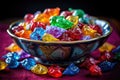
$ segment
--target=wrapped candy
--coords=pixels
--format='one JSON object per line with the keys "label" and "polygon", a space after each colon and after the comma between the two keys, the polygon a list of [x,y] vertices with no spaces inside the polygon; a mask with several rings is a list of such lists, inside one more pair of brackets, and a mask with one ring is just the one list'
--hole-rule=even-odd
{"label": "wrapped candy", "polygon": [[72,22],[68,20],[64,18],[66,17],[60,16],[54,16],[50,18],[50,25],[55,26],[62,28],[67,29],[71,28],[73,26],[73,22]]}
{"label": "wrapped candy", "polygon": [[101,52],[107,51],[110,52],[115,48],[115,45],[111,44],[112,43],[105,42],[101,47],[100,46],[98,50]]}
{"label": "wrapped candy", "polygon": [[60,66],[56,65],[50,65],[52,66],[48,67],[48,74],[53,77],[57,77],[55,78],[60,77],[62,76],[63,67],[62,69]]}
{"label": "wrapped candy", "polygon": [[77,16],[67,16],[66,19],[72,22],[73,22],[74,25],[72,26],[75,27],[78,23],[78,21],[79,17]]}
{"label": "wrapped candy", "polygon": [[10,57],[11,58],[17,60],[21,59],[20,58],[20,55],[16,52],[8,52],[7,54],[2,57],[5,58],[5,59]]}
{"label": "wrapped candy", "polygon": [[83,17],[85,14],[85,12],[81,9],[75,9],[69,8],[69,12],[70,11],[74,13],[71,15],[75,16],[79,16],[79,18]]}
{"label": "wrapped candy", "polygon": [[9,57],[5,59],[5,61],[8,65],[8,68],[18,68],[18,67],[20,64],[21,63],[17,60],[13,58]]}
{"label": "wrapped candy", "polygon": [[101,62],[98,66],[102,69],[101,70],[104,72],[112,70],[116,63],[116,62],[105,61]]}
{"label": "wrapped candy", "polygon": [[0,61],[0,71],[5,69],[8,65],[8,64],[1,60]]}
{"label": "wrapped candy", "polygon": [[27,58],[25,59],[20,62],[23,67],[28,70],[31,70],[32,67],[36,65],[36,61],[32,58]]}
{"label": "wrapped candy", "polygon": [[78,67],[73,63],[72,63],[63,71],[63,75],[72,75],[70,76],[78,74],[80,71],[79,67]]}
{"label": "wrapped candy", "polygon": [[42,75],[43,74],[47,74],[48,70],[46,66],[39,64],[35,64],[37,65],[34,65],[31,69],[32,72],[36,74]]}
{"label": "wrapped candy", "polygon": [[117,54],[115,53],[120,53],[120,45],[118,46],[112,50],[112,53]]}
{"label": "wrapped candy", "polygon": [[93,58],[94,57],[88,57],[90,58],[86,58],[84,62],[79,66],[82,67],[89,69],[91,67],[89,66],[96,65],[99,63],[100,63],[100,61]]}
{"label": "wrapped candy", "polygon": [[44,36],[45,30],[42,28],[35,28],[35,30],[31,33],[30,38],[34,40],[42,40],[43,34]]}
{"label": "wrapped candy", "polygon": [[12,43],[7,47],[4,49],[11,52],[18,52],[22,50],[16,43]]}
{"label": "wrapped candy", "polygon": [[91,75],[94,76],[101,76],[102,75],[101,68],[100,67],[96,65],[91,65],[93,66],[90,66],[89,70]]}
{"label": "wrapped candy", "polygon": [[53,35],[49,34],[48,35],[47,33],[43,36],[42,41],[50,41],[48,42],[53,41],[59,41],[59,39],[55,38]]}
{"label": "wrapped candy", "polygon": [[47,26],[46,29],[46,33],[48,33],[52,35],[56,38],[59,38],[66,30],[62,28],[54,26]]}

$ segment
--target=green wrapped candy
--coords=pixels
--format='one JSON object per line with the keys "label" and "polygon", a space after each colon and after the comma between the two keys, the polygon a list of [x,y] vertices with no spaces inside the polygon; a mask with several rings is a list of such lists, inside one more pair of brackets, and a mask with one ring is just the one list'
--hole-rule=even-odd
{"label": "green wrapped candy", "polygon": [[69,8],[69,11],[73,11],[73,14],[71,15],[75,16],[79,16],[79,18],[82,18],[85,14],[85,12],[81,9],[75,9]]}
{"label": "green wrapped candy", "polygon": [[72,27],[74,23],[64,18],[66,17],[63,16],[54,16],[50,18],[50,25],[55,26],[66,29],[68,29]]}

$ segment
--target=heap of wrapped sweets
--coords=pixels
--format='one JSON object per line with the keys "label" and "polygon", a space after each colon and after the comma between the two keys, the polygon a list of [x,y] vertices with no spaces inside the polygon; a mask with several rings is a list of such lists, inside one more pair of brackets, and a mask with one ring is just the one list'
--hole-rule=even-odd
{"label": "heap of wrapped sweets", "polygon": [[33,14],[31,13],[25,14],[24,19],[24,20],[17,25],[12,28],[13,33],[17,36],[20,37],[34,40],[49,41],[70,41],[83,40],[87,40],[98,37],[102,35],[102,30],[99,25],[96,24],[94,20],[96,19],[92,17],[87,14],[81,9],[76,9],[68,8],[70,9],[63,11],[59,11],[62,10],[58,7],[54,8],[49,8],[45,9],[43,12],[38,11]]}

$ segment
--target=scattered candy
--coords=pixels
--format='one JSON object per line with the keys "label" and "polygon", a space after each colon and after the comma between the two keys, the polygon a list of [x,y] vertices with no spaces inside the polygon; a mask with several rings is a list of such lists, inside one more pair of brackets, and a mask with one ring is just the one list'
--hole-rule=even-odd
{"label": "scattered candy", "polygon": [[8,65],[7,63],[1,60],[0,61],[0,71],[5,69]]}
{"label": "scattered candy", "polygon": [[10,57],[9,57],[5,59],[5,61],[8,65],[9,68],[18,68],[18,67],[20,64],[20,62],[15,59],[14,59]]}
{"label": "scattered candy", "polygon": [[98,66],[102,69],[101,70],[104,72],[112,70],[116,63],[117,62],[112,63],[114,62],[106,61],[101,62]]}
{"label": "scattered candy", "polygon": [[49,67],[48,68],[48,73],[50,76],[54,77],[58,78],[56,77],[61,77],[62,75],[62,70],[64,69],[57,65],[53,65]]}
{"label": "scattered candy", "polygon": [[110,52],[116,47],[112,44],[107,42],[106,42],[99,48],[100,53],[101,52],[107,51]]}
{"label": "scattered candy", "polygon": [[32,67],[36,65],[36,61],[32,58],[27,58],[25,59],[20,62],[23,67],[28,70],[31,70]]}
{"label": "scattered candy", "polygon": [[43,75],[43,74],[47,74],[48,70],[46,66],[39,64],[37,64],[31,68],[31,71],[36,74]]}
{"label": "scattered candy", "polygon": [[102,75],[101,68],[97,65],[93,65],[91,66],[90,66],[89,70],[91,75],[94,76],[101,76]]}
{"label": "scattered candy", "polygon": [[12,43],[7,47],[4,49],[11,52],[18,52],[22,50],[16,43]]}
{"label": "scattered candy", "polygon": [[79,67],[78,67],[73,63],[72,63],[64,70],[63,75],[71,75],[72,76],[78,74],[80,71]]}

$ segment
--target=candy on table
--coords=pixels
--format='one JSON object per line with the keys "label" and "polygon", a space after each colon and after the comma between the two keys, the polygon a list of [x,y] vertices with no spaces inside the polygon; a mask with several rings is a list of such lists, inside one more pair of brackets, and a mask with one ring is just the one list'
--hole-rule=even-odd
{"label": "candy on table", "polygon": [[120,53],[120,45],[118,46],[112,50],[112,52],[113,54]]}
{"label": "candy on table", "polygon": [[97,49],[101,52],[102,52],[106,51],[111,52],[115,47],[116,46],[108,42],[105,42],[102,46]]}
{"label": "candy on table", "polygon": [[108,60],[108,61],[112,59],[112,56],[110,52],[104,51],[106,52],[101,52],[100,55],[99,60],[102,61]]}
{"label": "candy on table", "polygon": [[0,71],[4,70],[8,65],[7,63],[1,60],[0,61]]}
{"label": "candy on table", "polygon": [[53,35],[55,38],[59,38],[66,30],[62,28],[54,26],[46,26],[46,33]]}
{"label": "candy on table", "polygon": [[9,57],[5,59],[5,62],[8,64],[8,68],[18,68],[18,67],[20,64],[21,63],[17,60],[11,57]]}
{"label": "candy on table", "polygon": [[48,74],[53,77],[57,77],[55,78],[60,77],[63,75],[62,72],[64,69],[61,67],[57,65],[52,65],[48,67]]}
{"label": "candy on table", "polygon": [[25,58],[24,60],[20,61],[21,64],[25,69],[30,70],[31,70],[32,67],[36,65],[36,63],[35,59],[31,58]]}
{"label": "candy on table", "polygon": [[80,71],[79,67],[77,66],[73,63],[72,63],[63,71],[63,75],[71,75],[72,76],[78,74]]}
{"label": "candy on table", "polygon": [[90,73],[90,75],[95,76],[101,76],[102,74],[101,68],[97,65],[91,65],[89,69]]}
{"label": "candy on table", "polygon": [[113,58],[114,59],[120,61],[120,52],[118,53],[116,53]]}
{"label": "candy on table", "polygon": [[40,27],[41,28],[35,28],[33,32],[31,33],[30,38],[30,39],[37,40],[42,40],[43,35],[45,34],[45,30],[44,29]]}
{"label": "candy on table", "polygon": [[42,41],[48,41],[49,42],[54,41],[58,41],[60,40],[56,38],[52,35],[47,33],[42,37]]}
{"label": "candy on table", "polygon": [[4,49],[11,52],[18,52],[22,50],[17,44],[13,42],[14,43],[12,43],[7,47]]}
{"label": "candy on table", "polygon": [[104,61],[102,62],[98,65],[101,69],[103,73],[104,72],[109,71],[113,69],[117,62]]}
{"label": "candy on table", "polygon": [[34,65],[31,69],[32,72],[39,75],[46,74],[48,73],[48,68],[46,66],[39,64],[35,64],[37,65]]}
{"label": "candy on table", "polygon": [[50,19],[50,25],[55,26],[66,29],[68,29],[72,27],[73,27],[73,22],[72,22],[68,20],[63,16],[52,16]]}
{"label": "candy on table", "polygon": [[20,55],[16,52],[9,52],[3,56],[2,57],[6,59],[6,58],[10,58],[9,57],[13,59],[18,60],[20,59]]}
{"label": "candy on table", "polygon": [[93,65],[98,65],[96,64],[100,63],[100,61],[93,58],[94,57],[89,57],[87,58],[86,58],[84,62],[81,64],[80,63],[80,67],[85,67],[83,68],[89,69],[89,67]]}
{"label": "candy on table", "polygon": [[24,59],[32,56],[28,53],[22,50],[21,51],[17,53],[20,55],[20,59]]}

